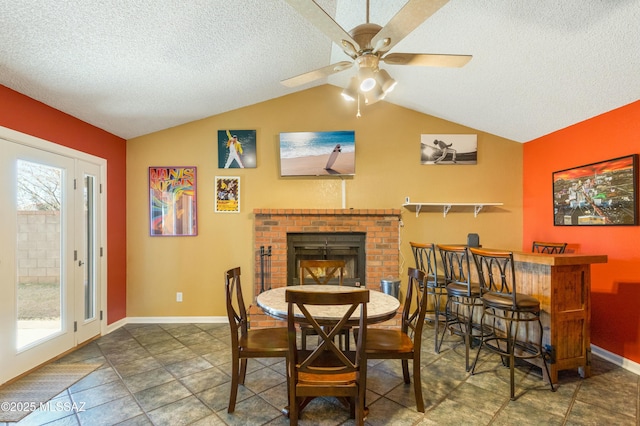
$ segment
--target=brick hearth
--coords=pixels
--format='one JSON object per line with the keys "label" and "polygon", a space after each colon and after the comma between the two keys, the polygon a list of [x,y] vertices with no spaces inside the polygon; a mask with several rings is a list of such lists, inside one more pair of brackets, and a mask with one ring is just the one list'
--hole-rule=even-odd
{"label": "brick hearth", "polygon": [[[399,224],[401,211],[398,209],[255,209],[254,231],[255,243],[254,248],[255,260],[254,301],[260,290],[260,247],[271,247],[271,288],[286,286],[287,262],[287,233],[324,232],[366,232],[366,287],[373,290],[380,290],[380,280],[389,277],[397,277],[399,273]],[[251,309],[251,326],[273,326],[277,321],[264,316],[254,303]]]}

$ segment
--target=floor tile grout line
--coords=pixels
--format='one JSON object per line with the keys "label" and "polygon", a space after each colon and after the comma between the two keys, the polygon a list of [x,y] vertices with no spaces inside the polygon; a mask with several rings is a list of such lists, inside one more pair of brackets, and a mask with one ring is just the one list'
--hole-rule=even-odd
{"label": "floor tile grout line", "polygon": [[[122,376],[115,366],[103,351],[99,344],[97,349],[99,349],[106,361],[117,376],[120,383],[121,383],[138,406],[148,421],[153,425],[153,422],[134,394],[124,380]],[[127,330],[125,329],[130,336],[140,344],[138,340]],[[152,356],[154,356],[148,352],[145,347],[145,351]],[[79,422],[81,426],[83,422]],[[128,418],[124,421],[129,420]]]}
{"label": "floor tile grout line", "polygon": [[[210,410],[211,414],[215,415],[219,419],[225,423],[218,415],[214,409],[212,408],[194,392],[186,386],[178,376],[166,367],[169,365],[175,364],[176,363],[166,364],[160,363],[163,369],[175,379],[179,383],[183,386],[189,391],[190,395],[172,402],[180,401],[188,398],[191,396],[195,397],[198,401],[202,403],[206,408]],[[171,335],[172,339],[177,341],[184,347],[189,349],[189,346],[184,343],[180,341],[178,337],[172,334],[160,325],[161,330],[162,329],[170,335]],[[194,324],[193,325],[213,338],[217,340],[221,340],[206,331]],[[136,398],[136,401],[149,420],[150,419],[148,413],[141,405]],[[166,351],[161,353],[155,354],[150,353],[151,357],[157,360],[156,356],[170,351]],[[142,346],[146,348],[136,337],[132,335],[133,338]],[[196,354],[197,356],[193,358],[200,358],[206,361],[200,354]],[[216,368],[221,371],[216,365],[211,364],[211,368]],[[263,365],[263,367],[269,367],[264,365]]]}
{"label": "floor tile grout line", "polygon": [[[210,410],[211,414],[215,415],[219,418],[213,409],[212,409],[203,401],[180,380],[172,371],[167,368],[167,366],[176,363],[166,364],[160,363],[162,368],[170,375],[179,383],[183,386],[189,391],[190,395],[180,399],[172,402],[177,402],[188,398],[191,396],[195,397],[198,401],[202,403],[206,408]],[[139,401],[135,396],[130,390],[123,379],[118,372],[119,376],[124,385],[131,394],[140,408],[148,419],[153,424],[148,412],[142,406]],[[156,355],[162,354],[153,354],[149,352],[145,345],[142,344],[136,337],[132,335],[132,336],[150,355],[153,359],[157,361]],[[159,327],[166,332],[175,340],[185,347],[187,348],[189,347],[182,342],[175,336],[162,327]],[[161,386],[162,385],[158,385],[154,387]],[[199,354],[198,357],[202,358]],[[165,353],[170,351],[165,351]],[[153,410],[158,408],[158,407]]]}
{"label": "floor tile grout line", "polygon": [[578,382],[578,383],[572,394],[571,400],[564,415],[564,419],[562,425],[560,426],[565,426],[567,423],[570,415],[577,399],[579,391],[582,385],[582,382]]}

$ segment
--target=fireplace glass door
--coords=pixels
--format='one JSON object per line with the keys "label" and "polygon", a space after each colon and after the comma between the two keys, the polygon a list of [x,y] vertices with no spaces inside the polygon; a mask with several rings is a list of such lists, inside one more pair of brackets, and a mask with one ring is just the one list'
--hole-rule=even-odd
{"label": "fireplace glass door", "polygon": [[355,286],[365,285],[365,247],[366,233],[297,233],[287,235],[288,246],[287,257],[287,285],[300,285],[299,274],[300,260],[345,260],[344,285]]}

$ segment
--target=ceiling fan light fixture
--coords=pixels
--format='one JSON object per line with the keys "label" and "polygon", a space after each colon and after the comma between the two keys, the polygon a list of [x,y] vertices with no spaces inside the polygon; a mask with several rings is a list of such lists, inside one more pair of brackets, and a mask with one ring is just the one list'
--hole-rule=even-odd
{"label": "ceiling fan light fixture", "polygon": [[344,89],[343,90],[341,94],[344,99],[348,101],[355,101],[358,95],[358,80],[355,76],[350,79],[349,85]]}
{"label": "ceiling fan light fixture", "polygon": [[398,82],[392,78],[386,70],[380,69],[377,74],[376,77],[378,83],[385,95],[389,93],[394,89]]}
{"label": "ceiling fan light fixture", "polygon": [[368,92],[373,89],[376,85],[376,81],[373,70],[370,68],[363,68],[361,67],[358,72],[359,84],[359,90],[364,93]]}
{"label": "ceiling fan light fixture", "polygon": [[384,99],[385,95],[380,86],[376,84],[374,88],[364,95],[365,99],[365,103],[366,105],[370,105]]}

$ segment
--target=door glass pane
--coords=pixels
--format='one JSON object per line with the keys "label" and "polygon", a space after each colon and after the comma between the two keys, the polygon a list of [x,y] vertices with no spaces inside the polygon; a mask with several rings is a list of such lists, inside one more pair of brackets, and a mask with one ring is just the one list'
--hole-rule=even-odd
{"label": "door glass pane", "polygon": [[62,235],[61,230],[63,173],[62,169],[28,161],[18,160],[16,181],[17,205],[17,297],[17,348],[19,349],[60,332],[62,328],[62,278],[61,261]]}
{"label": "door glass pane", "polygon": [[94,190],[95,180],[94,176],[89,175],[85,175],[84,182],[83,200],[84,208],[84,229],[85,233],[84,237],[86,254],[85,258],[84,271],[84,320],[95,319],[95,287],[96,283],[95,276],[95,225]]}

